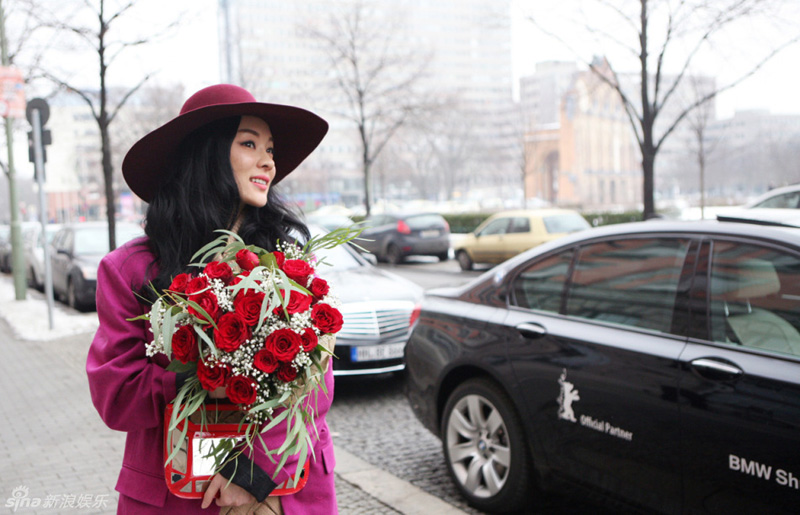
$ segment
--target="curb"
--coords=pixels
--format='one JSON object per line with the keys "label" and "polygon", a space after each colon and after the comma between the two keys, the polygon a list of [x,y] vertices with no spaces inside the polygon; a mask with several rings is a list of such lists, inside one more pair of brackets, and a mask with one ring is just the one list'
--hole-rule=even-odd
{"label": "curb", "polygon": [[336,464],[335,469],[335,474],[348,483],[360,489],[372,497],[406,515],[427,514],[457,515],[466,513],[417,487],[383,470],[377,468],[340,447],[335,447]]}

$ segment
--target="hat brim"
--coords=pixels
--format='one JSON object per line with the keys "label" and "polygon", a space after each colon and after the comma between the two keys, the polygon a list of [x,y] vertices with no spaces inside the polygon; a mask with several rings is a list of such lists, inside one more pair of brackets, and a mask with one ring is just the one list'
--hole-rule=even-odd
{"label": "hat brim", "polygon": [[143,200],[150,202],[167,174],[171,173],[175,165],[178,146],[193,131],[213,121],[232,116],[256,116],[267,122],[271,130],[276,151],[274,156],[276,172],[273,185],[283,179],[305,160],[321,142],[328,130],[327,122],[315,114],[301,108],[285,105],[254,102],[213,105],[190,111],[177,117],[149,133],[134,144],[124,158],[122,165],[123,176],[132,191]]}

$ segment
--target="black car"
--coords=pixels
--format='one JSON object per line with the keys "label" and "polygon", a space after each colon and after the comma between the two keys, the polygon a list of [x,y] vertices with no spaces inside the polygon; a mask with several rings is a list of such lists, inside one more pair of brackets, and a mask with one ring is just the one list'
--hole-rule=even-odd
{"label": "black car", "polygon": [[[317,256],[321,263],[317,269],[320,276],[330,283],[341,304],[339,308],[343,316],[343,327],[337,334],[335,349],[336,359],[332,360],[335,376],[352,376],[399,372],[405,368],[403,356],[405,346],[419,312],[423,291],[419,286],[399,276],[377,268],[349,245],[342,245],[329,249],[319,249]],[[320,234],[325,231],[311,226],[312,234]]]}
{"label": "black car", "polygon": [[370,215],[364,222],[364,230],[358,244],[366,250],[374,254],[379,261],[395,264],[403,262],[406,257],[412,255],[434,256],[443,262],[449,258],[450,236],[449,224],[441,215],[433,213],[411,214],[394,214]]}
{"label": "black car", "polygon": [[472,505],[487,511],[512,510],[534,505],[537,499],[529,485],[550,486],[566,481],[606,492],[634,510],[670,513],[797,513],[800,503],[800,229],[718,221],[688,222],[650,221],[589,230],[537,247],[494,268],[461,288],[427,291],[420,317],[406,348],[410,406],[424,425],[442,439],[445,461],[457,487]]}
{"label": "black car", "polygon": [[[70,307],[81,310],[89,309],[94,306],[98,265],[102,257],[109,252],[108,227],[106,222],[84,222],[64,226],[53,236],[50,254],[53,288],[54,295],[64,299]],[[120,246],[135,237],[145,235],[142,227],[136,223],[116,222],[116,245]]]}

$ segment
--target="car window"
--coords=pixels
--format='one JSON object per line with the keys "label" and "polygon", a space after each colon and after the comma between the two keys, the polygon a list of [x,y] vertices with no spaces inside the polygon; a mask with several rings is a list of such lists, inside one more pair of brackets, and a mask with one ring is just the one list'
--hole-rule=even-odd
{"label": "car window", "polygon": [[[96,227],[83,227],[76,230],[75,235],[74,253],[78,255],[99,254],[104,254],[109,252],[108,237],[108,228],[101,226]],[[118,247],[131,240],[144,234],[143,229],[135,225],[118,225],[116,227],[116,244]]]}
{"label": "car window", "polygon": [[439,215],[430,214],[426,215],[411,216],[405,219],[405,220],[411,230],[418,230],[436,227],[443,227],[445,224],[444,218]]}
{"label": "car window", "polygon": [[734,242],[714,241],[711,266],[710,303],[711,335],[713,341],[800,356],[800,257],[774,249]]}
{"label": "car window", "polygon": [[563,290],[574,252],[571,248],[570,250],[538,261],[529,266],[514,280],[513,289],[512,303],[523,308],[555,312],[560,312]]}
{"label": "car window", "polygon": [[581,216],[577,214],[561,214],[543,217],[543,220],[546,230],[550,234],[570,233],[589,228],[590,224]]}
{"label": "car window", "polygon": [[680,275],[689,244],[689,239],[669,238],[640,238],[603,242],[589,245],[580,249],[567,299],[566,314],[573,316],[665,332],[669,332]]}
{"label": "car window", "polygon": [[502,234],[506,234],[510,219],[508,218],[499,218],[494,220],[485,226],[477,235],[481,236]]}
{"label": "car window", "polygon": [[530,219],[527,217],[515,217],[511,219],[508,233],[530,233]]}
{"label": "car window", "polygon": [[330,271],[339,271],[356,269],[365,266],[347,249],[345,245],[341,245],[333,248],[321,248],[315,251],[318,262],[323,263],[318,266],[319,273],[323,276]]}
{"label": "car window", "polygon": [[752,206],[752,207],[765,208],[796,208],[800,207],[800,191],[796,192],[790,192],[772,197]]}

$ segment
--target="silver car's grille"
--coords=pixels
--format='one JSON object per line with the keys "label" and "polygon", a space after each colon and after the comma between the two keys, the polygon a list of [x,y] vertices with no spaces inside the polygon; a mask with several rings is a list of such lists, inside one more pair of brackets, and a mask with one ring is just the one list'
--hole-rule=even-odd
{"label": "silver car's grille", "polygon": [[382,341],[406,338],[409,330],[410,317],[414,307],[414,303],[409,301],[377,301],[371,302],[346,303],[340,307],[344,320],[342,328],[336,338],[360,340],[373,339]]}

